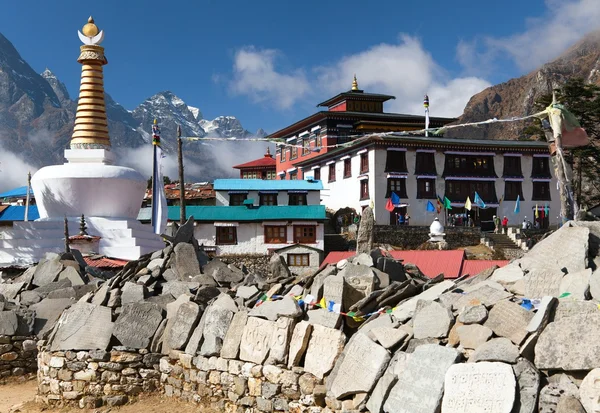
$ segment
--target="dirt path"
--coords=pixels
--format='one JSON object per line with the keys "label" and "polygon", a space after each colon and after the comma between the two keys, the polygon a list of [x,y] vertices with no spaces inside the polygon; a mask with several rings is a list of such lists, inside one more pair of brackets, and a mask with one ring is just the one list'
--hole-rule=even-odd
{"label": "dirt path", "polygon": [[58,408],[51,409],[41,404],[35,403],[35,397],[37,389],[37,383],[34,377],[29,380],[23,381],[11,381],[0,384],[0,413],[67,413],[84,412],[88,411],[96,413],[137,413],[141,412],[148,413],[217,413],[209,409],[202,409],[190,403],[180,402],[174,399],[170,399],[157,395],[153,395],[142,397],[133,404],[115,408],[102,408],[90,410],[82,410],[76,407]]}

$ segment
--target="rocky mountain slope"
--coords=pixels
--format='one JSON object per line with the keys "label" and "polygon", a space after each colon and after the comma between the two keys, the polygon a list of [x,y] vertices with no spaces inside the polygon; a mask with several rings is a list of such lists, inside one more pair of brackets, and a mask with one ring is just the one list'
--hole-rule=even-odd
{"label": "rocky mountain slope", "polygon": [[[71,134],[77,105],[62,82],[48,69],[39,75],[24,61],[10,41],[0,34],[0,148],[15,154],[27,163],[37,167],[63,162],[63,151],[68,145]],[[220,116],[213,120],[204,119],[200,109],[190,106],[171,92],[165,91],[151,96],[130,112],[106,94],[106,106],[112,145],[121,148],[139,148],[149,144],[151,138],[149,134],[154,117],[159,119],[165,151],[175,153],[176,126],[181,124],[183,136],[210,136],[246,138],[255,135],[243,128],[239,120],[232,116]],[[221,165],[220,169],[214,167],[218,156],[205,148],[201,152],[198,145],[185,145],[185,161],[202,167],[188,169],[202,176],[186,176],[186,178],[209,180],[234,171]],[[121,151],[120,155],[129,157],[129,151]],[[261,128],[257,133],[261,136],[265,135]]]}
{"label": "rocky mountain slope", "polygon": [[[488,88],[473,96],[466,106],[463,114],[460,118],[460,122],[474,122],[486,120],[494,117],[499,118],[528,115],[535,112],[534,103],[539,96],[549,93],[550,89],[562,85],[569,77],[580,77],[592,83],[600,85],[600,31],[596,31],[587,35],[556,59],[544,65],[528,74]],[[451,136],[480,139],[519,139],[526,124],[522,122],[473,128],[463,128],[452,131]]]}

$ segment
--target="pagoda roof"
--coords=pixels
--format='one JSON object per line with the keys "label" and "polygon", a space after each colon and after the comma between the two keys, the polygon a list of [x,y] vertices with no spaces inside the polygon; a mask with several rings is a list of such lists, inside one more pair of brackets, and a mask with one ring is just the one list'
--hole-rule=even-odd
{"label": "pagoda roof", "polygon": [[276,160],[272,157],[266,157],[266,156],[255,160],[234,166],[232,167],[236,169],[261,168],[269,167],[276,168]]}
{"label": "pagoda roof", "polygon": [[395,99],[395,96],[388,95],[382,94],[369,93],[365,93],[361,90],[350,90],[352,91],[343,92],[325,101],[318,104],[317,107],[325,106],[330,107],[336,104],[345,100],[351,100],[372,101],[383,102],[387,101],[391,99]]}

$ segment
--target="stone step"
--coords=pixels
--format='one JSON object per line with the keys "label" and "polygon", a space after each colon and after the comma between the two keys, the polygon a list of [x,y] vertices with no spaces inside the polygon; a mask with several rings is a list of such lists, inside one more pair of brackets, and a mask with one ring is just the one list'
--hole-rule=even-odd
{"label": "stone step", "polygon": [[30,248],[35,249],[40,248],[53,247],[59,245],[64,245],[64,240],[61,238],[34,238],[30,239],[18,238],[12,239],[0,239],[0,248],[6,249],[17,248]]}
{"label": "stone step", "polygon": [[151,248],[155,248],[154,250],[161,249],[165,247],[164,243],[158,239],[129,238],[113,238],[115,239],[102,238],[99,242],[99,248],[114,247],[122,247],[145,246]]}
{"label": "stone step", "polygon": [[60,247],[31,248],[20,248],[16,249],[12,248],[0,248],[0,267],[3,267],[15,265],[29,265],[39,261],[48,252],[60,253],[64,251],[64,247]]}

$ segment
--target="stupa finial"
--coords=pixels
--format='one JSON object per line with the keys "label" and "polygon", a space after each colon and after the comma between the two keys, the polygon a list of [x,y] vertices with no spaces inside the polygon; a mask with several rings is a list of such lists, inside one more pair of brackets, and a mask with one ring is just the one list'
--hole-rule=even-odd
{"label": "stupa finial", "polygon": [[351,90],[355,91],[359,90],[358,88],[358,84],[356,76],[356,74],[354,74],[352,85],[352,89]]}

